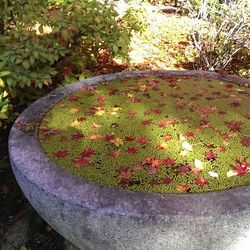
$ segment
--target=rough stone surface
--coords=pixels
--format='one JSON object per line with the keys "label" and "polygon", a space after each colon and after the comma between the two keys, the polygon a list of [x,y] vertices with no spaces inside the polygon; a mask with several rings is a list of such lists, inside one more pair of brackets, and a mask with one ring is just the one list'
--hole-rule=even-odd
{"label": "rough stone surface", "polygon": [[240,250],[249,249],[250,237],[250,190],[249,186],[222,191],[199,194],[164,194],[128,191],[110,188],[99,185],[69,174],[50,161],[41,149],[35,129],[29,133],[23,131],[18,127],[19,122],[42,118],[49,108],[61,99],[80,88],[87,85],[94,85],[108,80],[140,77],[151,75],[196,75],[229,81],[238,84],[246,84],[250,86],[249,80],[232,76],[226,76],[211,72],[189,71],[169,71],[141,72],[135,71],[94,77],[57,90],[40,99],[30,106],[17,120],[11,131],[9,142],[9,151],[12,167],[20,187],[32,205],[38,212],[51,226],[81,249],[88,250],[119,250],[126,249],[183,250],[211,249],[216,250]]}

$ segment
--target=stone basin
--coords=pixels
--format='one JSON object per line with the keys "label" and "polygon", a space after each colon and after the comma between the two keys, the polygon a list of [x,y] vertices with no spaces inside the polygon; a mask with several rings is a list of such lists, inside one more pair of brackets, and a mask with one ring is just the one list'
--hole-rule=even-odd
{"label": "stone basin", "polygon": [[118,79],[138,78],[152,75],[157,76],[161,75],[172,76],[199,76],[226,81],[237,84],[246,84],[250,86],[250,81],[244,78],[201,71],[137,71],[133,72],[125,72],[94,77],[56,90],[32,104],[20,115],[12,128],[9,139],[9,152],[11,164],[16,178],[23,192],[31,204],[43,218],[48,223],[58,232],[81,249],[92,250],[152,249],[156,250],[179,249],[197,250],[206,249],[236,250],[249,249],[250,237],[250,186],[246,186],[214,192],[187,194],[164,194],[149,192],[141,192],[112,188],[89,181],[73,175],[60,168],[48,158],[42,149],[37,135],[40,121],[50,108],[60,100],[83,87]]}

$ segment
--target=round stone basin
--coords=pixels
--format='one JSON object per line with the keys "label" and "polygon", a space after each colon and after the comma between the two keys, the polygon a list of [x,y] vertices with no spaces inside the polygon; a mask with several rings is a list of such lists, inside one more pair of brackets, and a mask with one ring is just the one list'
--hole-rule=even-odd
{"label": "round stone basin", "polygon": [[[56,90],[32,104],[19,117],[12,128],[9,139],[9,153],[12,167],[17,180],[26,197],[42,217],[57,231],[81,249],[103,250],[124,249],[247,249],[250,241],[250,127],[249,123],[250,113],[250,83],[248,79],[202,71],[155,71],[151,72],[135,71],[94,77]],[[192,86],[186,89],[181,85],[192,80]],[[220,84],[221,89],[214,88],[213,82]],[[164,83],[169,88],[169,92],[163,88]],[[125,109],[126,117],[120,114]],[[122,91],[116,86],[123,86]],[[201,105],[196,103],[201,99]],[[200,121],[196,123],[195,117]]]}

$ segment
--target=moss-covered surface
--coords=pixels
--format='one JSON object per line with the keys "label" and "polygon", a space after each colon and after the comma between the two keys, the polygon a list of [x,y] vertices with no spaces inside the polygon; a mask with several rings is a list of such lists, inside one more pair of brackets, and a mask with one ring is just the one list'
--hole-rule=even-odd
{"label": "moss-covered surface", "polygon": [[235,85],[217,80],[191,77],[163,77],[114,81],[94,87],[84,88],[59,102],[47,113],[42,122],[39,131],[39,137],[43,148],[50,158],[65,170],[89,180],[108,186],[140,191],[163,192],[167,193],[202,192],[226,189],[250,184],[250,91],[248,87]]}

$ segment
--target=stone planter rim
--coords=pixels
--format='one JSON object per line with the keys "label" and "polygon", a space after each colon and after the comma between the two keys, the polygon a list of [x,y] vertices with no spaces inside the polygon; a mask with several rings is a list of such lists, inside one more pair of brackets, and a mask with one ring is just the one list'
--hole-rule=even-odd
{"label": "stone planter rim", "polygon": [[31,182],[45,192],[53,195],[62,200],[103,213],[135,216],[138,217],[147,217],[192,216],[218,216],[230,214],[236,214],[250,209],[250,185],[227,190],[206,193],[184,194],[165,194],[125,190],[112,188],[88,181],[68,173],[50,161],[43,151],[37,138],[37,125],[31,133],[21,131],[18,124],[23,121],[29,121],[42,118],[49,108],[62,99],[76,91],[83,86],[89,86],[111,80],[144,77],[152,75],[185,76],[201,76],[226,81],[237,84],[246,84],[250,87],[250,80],[234,76],[205,71],[173,71],[161,70],[159,71],[127,71],[115,74],[110,74],[94,77],[57,89],[46,96],[39,99],[31,105],[19,116],[11,130],[9,138],[9,153],[11,164],[15,166],[16,170]]}

